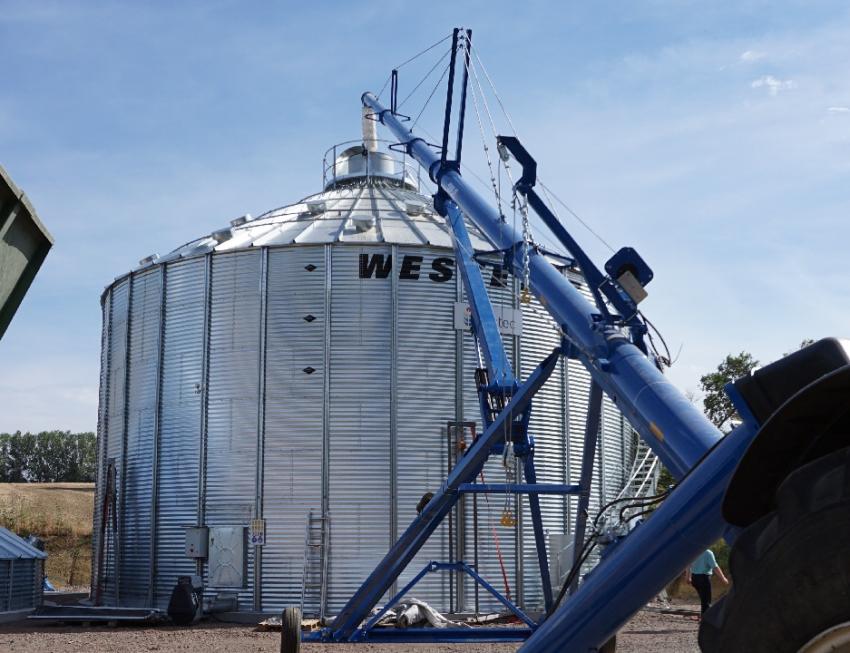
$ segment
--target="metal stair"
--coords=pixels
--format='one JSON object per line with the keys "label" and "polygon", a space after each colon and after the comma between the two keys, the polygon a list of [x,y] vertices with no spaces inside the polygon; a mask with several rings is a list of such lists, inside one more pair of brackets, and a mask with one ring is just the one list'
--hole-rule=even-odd
{"label": "metal stair", "polygon": [[[631,497],[638,499],[654,496],[657,492],[657,485],[661,469],[661,465],[659,459],[642,439],[638,438],[634,459],[628,480],[616,498]],[[625,512],[626,520],[634,514],[640,512],[643,508],[636,508]]]}
{"label": "metal stair", "polygon": [[317,515],[311,508],[306,524],[304,558],[300,607],[302,615],[314,615],[324,622],[327,602],[327,577],[330,519],[329,515]]}

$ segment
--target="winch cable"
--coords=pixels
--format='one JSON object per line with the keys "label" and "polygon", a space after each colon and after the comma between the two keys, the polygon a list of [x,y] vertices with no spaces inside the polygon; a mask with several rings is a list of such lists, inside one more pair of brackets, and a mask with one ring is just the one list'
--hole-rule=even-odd
{"label": "winch cable", "polygon": [[[452,34],[449,34],[444,37],[418,53],[414,55],[400,64],[396,65],[393,69],[397,71],[403,67],[417,59],[438,46],[452,37]],[[393,75],[390,75],[381,88],[376,97],[379,99],[390,82]]]}
{"label": "winch cable", "polygon": [[422,115],[428,106],[428,105],[444,79],[450,68],[450,64],[447,64],[442,73],[436,84],[428,97],[419,113],[414,120],[410,129],[412,130],[417,124]]}
{"label": "winch cable", "polygon": [[433,73],[438,67],[451,53],[451,48],[443,54],[426,74],[414,87],[402,101],[398,104],[397,109],[400,109],[416,92]]}

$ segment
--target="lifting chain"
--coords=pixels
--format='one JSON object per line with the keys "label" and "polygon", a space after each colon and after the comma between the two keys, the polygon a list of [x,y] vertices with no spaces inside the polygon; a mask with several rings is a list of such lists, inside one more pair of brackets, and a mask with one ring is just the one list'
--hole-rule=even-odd
{"label": "lifting chain", "polygon": [[529,267],[529,255],[531,243],[527,202],[524,197],[519,196],[514,188],[512,202],[512,206],[515,212],[518,205],[522,221],[522,236],[523,240],[522,253],[522,272],[520,300],[521,304],[530,304],[531,300],[530,286],[529,282],[530,278]]}

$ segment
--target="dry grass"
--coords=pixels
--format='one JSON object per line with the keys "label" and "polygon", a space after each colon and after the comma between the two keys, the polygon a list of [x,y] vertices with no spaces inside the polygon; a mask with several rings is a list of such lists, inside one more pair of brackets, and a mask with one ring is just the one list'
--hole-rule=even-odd
{"label": "dry grass", "polygon": [[45,570],[48,577],[58,587],[89,584],[91,569],[91,544],[93,499],[94,485],[90,483],[40,483],[0,484],[0,525],[22,535],[34,534],[43,539],[48,557]]}

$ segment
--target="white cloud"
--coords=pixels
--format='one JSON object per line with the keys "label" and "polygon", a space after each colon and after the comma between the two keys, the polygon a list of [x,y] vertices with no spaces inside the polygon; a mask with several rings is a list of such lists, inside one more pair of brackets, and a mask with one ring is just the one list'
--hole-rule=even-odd
{"label": "white cloud", "polygon": [[827,111],[833,113],[850,113],[850,107],[846,106],[832,106],[828,107]]}
{"label": "white cloud", "polygon": [[780,91],[792,89],[796,87],[796,83],[792,79],[782,80],[770,75],[765,75],[751,82],[751,88],[767,88],[771,96],[776,96]]}
{"label": "white cloud", "polygon": [[764,52],[757,51],[753,50],[747,50],[740,55],[740,61],[746,63],[751,63],[762,59],[766,56]]}

